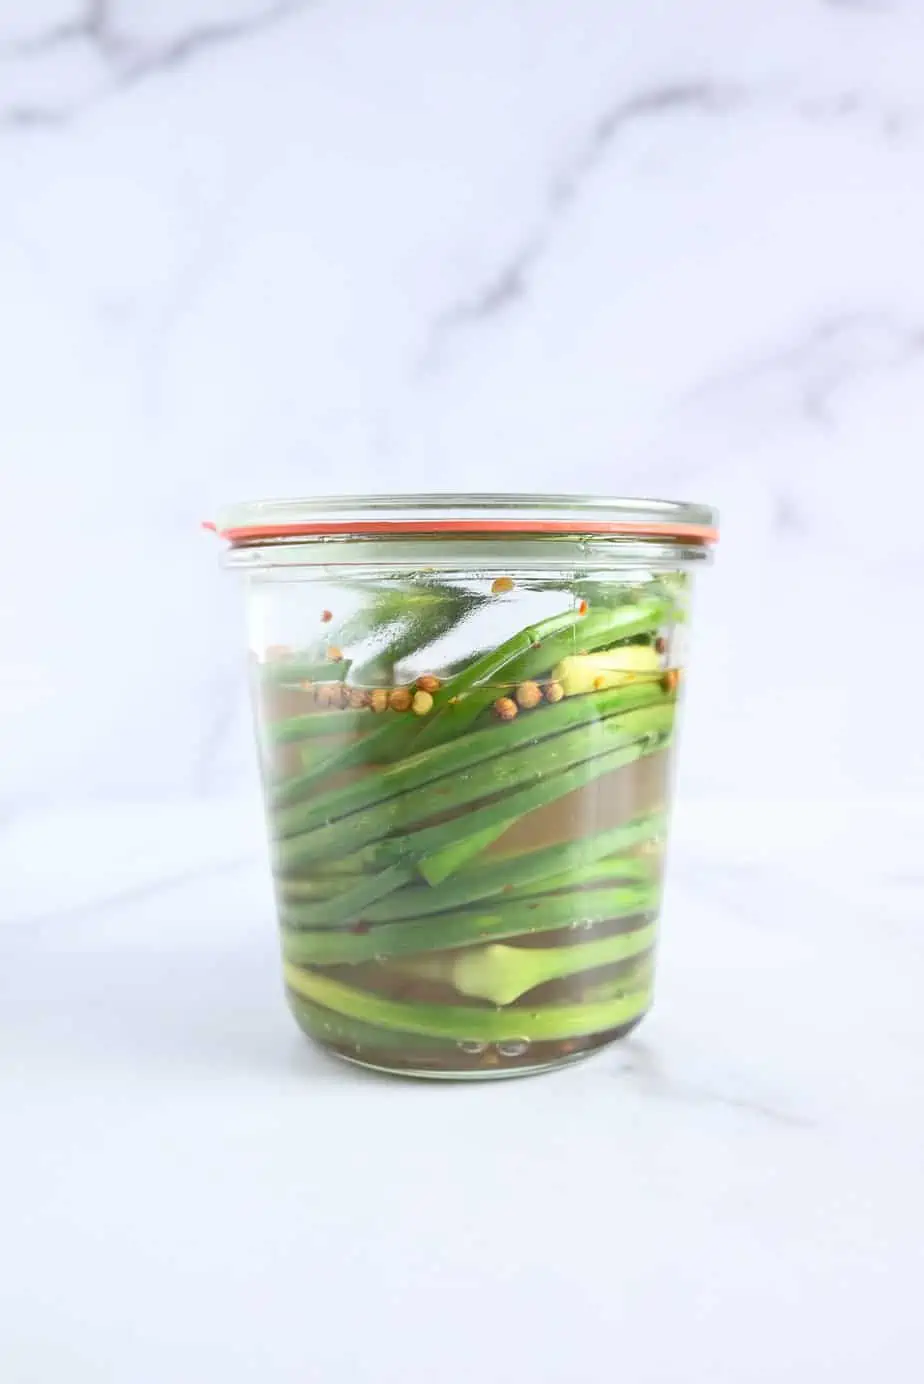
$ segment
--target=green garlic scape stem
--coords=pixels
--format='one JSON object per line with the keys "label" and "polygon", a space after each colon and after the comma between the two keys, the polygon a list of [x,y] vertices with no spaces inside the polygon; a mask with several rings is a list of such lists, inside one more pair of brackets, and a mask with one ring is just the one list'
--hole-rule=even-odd
{"label": "green garlic scape stem", "polygon": [[561,701],[555,705],[544,705],[507,723],[499,722],[457,739],[415,753],[369,777],[312,796],[310,800],[275,810],[273,817],[274,833],[281,837],[298,834],[412,792],[417,793],[434,783],[515,751],[610,718],[623,712],[666,701],[658,680],[651,680]]}
{"label": "green garlic scape stem", "polygon": [[[646,814],[624,825],[578,840],[480,862],[477,869],[462,872],[438,886],[416,885],[384,898],[363,912],[363,920],[377,923],[430,915],[503,893],[505,898],[516,896],[518,892],[533,894],[595,881],[600,860],[606,861],[602,871],[604,879],[650,878],[653,869],[649,858],[619,858],[604,860],[619,851],[625,851],[663,831],[664,816],[661,811]],[[296,915],[306,927],[322,926],[310,908]],[[289,898],[317,896],[300,894],[294,881],[285,888]]]}
{"label": "green garlic scape stem", "polygon": [[289,1006],[301,1026],[323,1043],[351,1047],[358,1055],[365,1050],[396,1050],[418,1054],[433,1053],[434,1039],[430,1036],[394,1032],[335,1012],[302,998],[289,988],[286,993]]}
{"label": "green garlic scape stem", "polygon": [[539,623],[520,632],[444,685],[434,700],[434,707],[415,743],[416,748],[422,749],[460,735],[496,699],[498,681],[509,684],[534,678],[580,648],[589,651],[658,626],[667,616],[667,607],[660,601],[643,598],[635,602],[582,615],[579,606],[572,611]]}
{"label": "green garlic scape stem", "polygon": [[310,902],[314,903],[331,900],[348,891],[362,877],[324,878],[315,876],[307,879],[280,879],[277,883],[277,892],[279,896],[281,908],[294,904],[300,907]]}
{"label": "green garlic scape stem", "polygon": [[[539,788],[541,802],[549,791],[555,797],[555,786],[567,771],[588,761],[595,766],[609,760],[611,751],[634,745],[641,737],[660,732],[670,724],[673,708],[659,688],[640,687],[637,691],[659,699],[655,704],[575,728],[512,753],[475,764],[469,772],[441,778],[410,794],[403,794],[304,833],[287,837],[276,843],[276,864],[282,873],[307,862],[346,855],[393,833],[420,826],[428,819],[501,794],[506,795],[483,811],[493,811],[499,820],[519,815],[530,807],[518,805],[524,794],[511,791],[529,785]],[[433,828],[434,836],[426,839],[424,851],[418,850],[423,832],[399,838],[392,844],[397,848],[402,840],[415,845],[414,855],[429,854],[432,842],[459,841],[460,826],[466,836],[482,827],[477,810],[464,822],[454,820]],[[511,812],[503,812],[506,802],[511,803]],[[431,884],[438,881],[427,874]]]}
{"label": "green garlic scape stem", "polygon": [[[433,1054],[435,1042],[438,1046],[441,1040],[432,1035],[390,1030],[321,1006],[298,995],[290,987],[287,991],[288,1003],[301,1025],[325,1043],[333,1043],[352,1048],[358,1055],[365,1050],[396,1050],[418,1054]],[[624,993],[638,993],[650,987],[652,975],[650,956],[640,959],[620,976],[619,985]],[[590,991],[588,997],[595,1000],[617,996],[616,985],[609,985],[605,991],[599,986]],[[471,1012],[479,1015],[485,1011],[479,1009]],[[468,1034],[469,1039],[475,1038],[476,1034]]]}
{"label": "green garlic scape stem", "polygon": [[282,913],[283,923],[290,916],[303,917],[307,911],[311,915],[312,925],[329,927],[345,923],[362,916],[367,906],[407,884],[413,879],[413,871],[410,866],[398,863],[381,872],[360,877],[347,890],[327,899],[319,899],[311,903],[292,906],[283,904]]}
{"label": "green garlic scape stem", "polygon": [[631,856],[623,855],[587,864],[576,863],[561,874],[503,891],[505,898],[512,899],[531,897],[546,893],[578,890],[588,885],[605,885],[636,882],[641,883],[654,881],[657,874],[657,862],[653,857]]}
{"label": "green garlic scape stem", "polygon": [[408,974],[423,979],[449,984],[466,997],[486,1000],[498,1006],[509,1005],[539,985],[633,958],[648,951],[655,943],[655,926],[649,925],[633,931],[582,943],[548,948],[526,948],[495,944],[458,953],[447,952],[408,963],[403,969]]}
{"label": "green garlic scape stem", "polygon": [[[435,694],[433,708],[425,723],[409,717],[374,730],[362,742],[337,750],[280,790],[274,802],[291,802],[295,794],[301,796],[333,774],[353,765],[394,761],[413,748],[419,750],[461,733],[494,699],[497,691],[490,685],[503,675],[508,682],[524,679],[542,672],[579,648],[590,650],[656,627],[670,614],[668,604],[645,596],[634,602],[582,617],[577,608],[538,622],[521,630],[450,678]],[[443,718],[442,711],[454,713]]]}
{"label": "green garlic scape stem", "polygon": [[[405,715],[399,725],[378,728],[358,746],[350,746],[334,753],[285,786],[285,795],[273,800],[291,802],[294,794],[301,796],[327,777],[348,767],[373,762],[387,762],[400,758],[420,735],[420,726]],[[541,622],[518,633],[496,649],[490,650],[450,679],[435,695],[432,715],[454,696],[460,696],[476,683],[490,677],[496,669],[532,644],[573,625],[577,617],[575,612],[570,611]]]}
{"label": "green garlic scape stem", "polygon": [[[417,801],[425,800],[424,789],[439,795],[447,784],[469,782],[468,770],[493,759],[507,763],[511,752],[521,752],[508,763],[521,764],[528,748],[532,761],[539,742],[554,739],[558,748],[571,733],[570,746],[579,743],[575,731],[591,736],[596,725],[626,712],[666,701],[659,681],[650,680],[573,698],[488,727],[415,754],[367,778],[318,794],[305,803],[279,808],[271,815],[276,836],[294,836],[363,811],[381,810],[376,804],[384,804],[386,809],[399,798],[406,812]],[[440,812],[453,805],[449,800],[437,804]],[[414,792],[414,801],[402,795]],[[487,767],[482,776],[493,772]]]}
{"label": "green garlic scape stem", "polygon": [[531,1042],[559,1040],[606,1032],[642,1016],[650,1003],[650,985],[634,990],[625,990],[625,983],[599,987],[598,996],[582,1003],[531,1008],[495,1009],[470,1006],[425,1005],[392,1000],[371,992],[362,991],[333,978],[286,964],[284,970],[286,984],[295,994],[348,1017],[402,1032],[466,1041],[473,1038],[496,1042],[524,1039]]}
{"label": "green garlic scape stem", "polygon": [[626,722],[633,716],[646,718],[626,727],[627,735],[633,728],[638,738],[625,745],[542,780],[499,801],[475,809],[466,817],[464,833],[460,834],[459,822],[446,823],[414,833],[405,839],[419,872],[431,886],[440,883],[467,863],[500,836],[524,814],[545,806],[609,773],[663,749],[669,741],[673,707],[667,706],[640,713],[627,713]]}
{"label": "green garlic scape stem", "polygon": [[[664,810],[649,810],[616,828],[598,829],[613,808],[649,791],[649,776],[616,779],[582,795],[600,779],[666,749],[672,737],[677,674],[662,670],[665,645],[654,638],[676,619],[671,593],[650,587],[620,604],[587,604],[576,595],[572,608],[520,630],[497,647],[472,655],[440,685],[435,676],[410,713],[385,707],[381,689],[370,707],[346,706],[289,716],[265,727],[264,745],[286,747],[281,766],[301,759],[304,768],[267,788],[287,990],[295,1015],[320,1039],[360,1052],[381,1053],[383,1065],[419,1051],[419,1066],[465,1065],[461,1054],[440,1058],[440,1043],[525,1045],[602,1035],[638,1020],[650,1004]],[[415,615],[395,592],[374,616],[376,682],[391,684],[402,648],[420,659],[422,619],[454,628],[467,613],[466,600],[432,602]],[[265,685],[343,679],[348,660],[312,665],[304,656],[260,669]],[[539,812],[532,841],[564,834],[558,818],[575,819],[566,833],[579,839],[509,851],[507,831]],[[543,1001],[543,985],[565,981],[570,1003]],[[416,990],[424,1000],[392,998]],[[497,842],[508,853],[483,855]],[[562,802],[550,817],[541,809]]]}
{"label": "green garlic scape stem", "polygon": [[414,920],[380,924],[349,930],[290,930],[283,919],[283,954],[289,961],[312,965],[355,964],[373,959],[413,955],[417,953],[476,945],[489,940],[498,940],[544,932],[577,924],[586,926],[645,915],[657,908],[659,892],[653,885],[640,884],[583,891],[565,895],[541,895],[532,899],[496,900],[490,909],[459,910]]}
{"label": "green garlic scape stem", "polygon": [[[651,858],[622,856],[585,865],[576,865],[562,875],[519,886],[492,890],[486,895],[474,888],[464,897],[455,896],[449,904],[441,894],[457,881],[450,880],[435,888],[409,883],[390,894],[395,877],[386,872],[367,878],[370,884],[357,880],[353,889],[332,888],[331,881],[282,881],[285,887],[279,901],[281,923],[292,930],[340,927],[356,922],[359,914],[363,924],[428,918],[502,892],[505,901],[534,898],[550,892],[579,894],[585,886],[611,886],[619,884],[653,884],[657,874],[657,863]],[[400,878],[413,878],[411,871],[402,866],[390,867],[403,873]]]}
{"label": "green garlic scape stem", "polygon": [[[282,744],[337,735],[351,735],[377,728],[383,723],[392,723],[400,718],[398,713],[390,711],[374,714],[367,709],[339,709],[335,710],[319,710],[289,717],[270,725],[267,730],[269,743]],[[284,780],[286,787],[295,780]]]}

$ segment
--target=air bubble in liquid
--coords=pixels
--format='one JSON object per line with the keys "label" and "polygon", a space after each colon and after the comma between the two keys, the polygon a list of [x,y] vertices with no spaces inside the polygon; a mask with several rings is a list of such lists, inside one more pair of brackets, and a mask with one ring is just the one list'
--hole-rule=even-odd
{"label": "air bubble in liquid", "polygon": [[478,1040],[461,1040],[456,1044],[460,1050],[467,1055],[471,1055],[476,1056],[482,1054],[486,1049],[488,1044]]}
{"label": "air bubble in liquid", "polygon": [[529,1047],[529,1040],[526,1038],[515,1038],[497,1044],[497,1050],[500,1055],[504,1057],[514,1058],[519,1057],[525,1054]]}

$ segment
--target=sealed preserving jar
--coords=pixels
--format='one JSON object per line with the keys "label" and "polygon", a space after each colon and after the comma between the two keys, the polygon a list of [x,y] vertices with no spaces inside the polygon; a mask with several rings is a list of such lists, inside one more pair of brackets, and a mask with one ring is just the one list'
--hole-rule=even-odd
{"label": "sealed preserving jar", "polygon": [[228,509],[216,525],[229,544],[228,560],[245,578],[252,688],[288,1001],[301,1029],[333,1053],[372,1068],[418,1076],[483,1078],[541,1071],[572,1061],[631,1031],[651,1007],[670,797],[693,568],[706,559],[716,530],[713,512],[674,502],[554,496],[420,496],[258,502]]}

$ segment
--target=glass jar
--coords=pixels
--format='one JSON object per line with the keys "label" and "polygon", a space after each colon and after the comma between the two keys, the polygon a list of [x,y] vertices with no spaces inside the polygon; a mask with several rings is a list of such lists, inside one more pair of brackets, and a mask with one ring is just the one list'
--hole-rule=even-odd
{"label": "glass jar", "polygon": [[631,1031],[651,1006],[677,707],[681,690],[692,567],[707,559],[716,528],[712,510],[681,503],[554,496],[419,496],[259,502],[230,508],[215,526],[230,545],[226,561],[245,575],[253,697],[289,1004],[302,1029],[330,1051],[367,1067],[421,1077],[481,1078],[538,1072],[568,1063]]}

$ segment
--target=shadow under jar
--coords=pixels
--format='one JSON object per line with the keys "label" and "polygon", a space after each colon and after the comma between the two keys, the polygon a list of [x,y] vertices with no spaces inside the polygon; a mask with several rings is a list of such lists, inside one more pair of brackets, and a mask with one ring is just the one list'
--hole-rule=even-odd
{"label": "shadow under jar", "polygon": [[692,566],[707,559],[716,517],[705,507],[670,502],[554,496],[417,496],[258,502],[226,510],[216,527],[230,544],[227,561],[245,575],[253,695],[289,1003],[300,1027],[325,1048],[368,1067],[422,1077],[487,1078],[553,1069],[628,1033],[649,1010]]}

